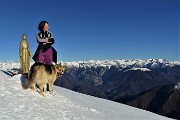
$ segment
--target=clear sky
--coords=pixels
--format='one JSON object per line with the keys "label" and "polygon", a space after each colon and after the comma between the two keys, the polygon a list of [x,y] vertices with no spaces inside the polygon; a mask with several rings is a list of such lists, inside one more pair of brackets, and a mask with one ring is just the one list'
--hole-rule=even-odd
{"label": "clear sky", "polygon": [[40,21],[45,20],[49,22],[49,30],[53,33],[55,40],[54,48],[58,51],[58,60],[66,62],[71,61],[96,60],[130,59],[138,59],[161,58],[173,61],[180,61],[180,26],[179,22],[180,18],[180,4],[179,0],[0,0],[0,61],[11,60],[19,60],[19,44],[22,38],[22,34],[27,34],[27,39],[32,53],[33,55],[37,47],[36,34],[38,31],[37,27]]}

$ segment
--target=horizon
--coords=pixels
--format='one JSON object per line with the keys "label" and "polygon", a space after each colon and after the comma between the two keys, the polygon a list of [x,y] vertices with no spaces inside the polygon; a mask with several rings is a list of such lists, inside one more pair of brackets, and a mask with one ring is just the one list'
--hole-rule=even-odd
{"label": "horizon", "polygon": [[[57,61],[57,63],[60,62],[66,63],[70,62],[68,63],[75,62],[84,62],[97,61],[110,61],[123,60],[132,60],[130,61],[137,60],[141,60],[145,61],[150,60],[164,60],[168,62],[176,62],[180,63],[180,59],[179,61],[177,60],[173,61],[166,59],[160,58],[156,58],[142,59],[125,59],[119,58],[121,59],[100,59],[102,60],[98,59],[94,59],[86,60],[72,61]],[[3,60],[5,61],[0,61],[1,62],[20,62],[20,60]],[[34,63],[34,61],[32,60],[30,60],[30,63]]]}
{"label": "horizon", "polygon": [[[36,39],[36,34],[38,31],[37,27],[40,21],[45,20],[49,22],[49,31],[51,31],[55,39],[55,44],[52,46],[58,51],[58,61],[78,61],[101,60],[133,59],[165,59],[169,61],[180,61],[179,16],[179,9],[180,5],[178,0],[104,0],[79,0],[75,1],[71,0],[54,0],[50,2],[46,0],[29,0],[25,1],[21,0],[2,0],[0,7],[0,38],[2,42],[0,46],[0,61],[19,61],[19,45],[23,34],[27,34],[27,39],[33,56],[38,45]],[[32,55],[30,61],[32,61]]]}

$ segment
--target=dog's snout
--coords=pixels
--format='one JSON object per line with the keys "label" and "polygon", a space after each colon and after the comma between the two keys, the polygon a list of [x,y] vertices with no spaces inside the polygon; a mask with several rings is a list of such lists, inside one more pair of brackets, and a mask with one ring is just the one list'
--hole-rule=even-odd
{"label": "dog's snout", "polygon": [[57,74],[58,77],[60,77],[64,74],[58,73],[60,74]]}

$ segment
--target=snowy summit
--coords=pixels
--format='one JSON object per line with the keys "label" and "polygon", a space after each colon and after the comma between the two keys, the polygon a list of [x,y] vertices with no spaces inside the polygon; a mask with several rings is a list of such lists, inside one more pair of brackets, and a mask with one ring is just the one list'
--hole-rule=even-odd
{"label": "snowy summit", "polygon": [[126,105],[98,98],[82,94],[65,89],[60,87],[54,86],[54,97],[47,93],[45,97],[42,97],[40,94],[29,89],[25,91],[22,87],[21,82],[22,77],[21,74],[16,75],[12,77],[9,75],[19,69],[19,62],[1,62],[0,65],[0,112],[0,119],[3,120],[48,120],[48,119],[55,120],[133,120],[170,120],[170,118],[165,117],[143,110],[136,108],[131,107]]}
{"label": "snowy summit", "polygon": [[129,60],[119,59],[121,60],[97,60],[83,61],[65,62],[64,65],[71,67],[71,66],[78,67],[100,67],[98,66],[107,67],[115,66],[123,68],[134,66],[133,67],[145,68],[148,67],[164,67],[169,66],[180,65],[180,61],[173,61],[173,62],[165,60],[166,59],[151,59],[143,60],[139,59]]}

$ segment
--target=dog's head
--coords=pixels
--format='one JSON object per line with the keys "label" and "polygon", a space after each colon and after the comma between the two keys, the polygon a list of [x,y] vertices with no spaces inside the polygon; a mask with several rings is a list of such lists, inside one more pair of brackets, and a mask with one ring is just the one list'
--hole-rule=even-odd
{"label": "dog's head", "polygon": [[60,64],[62,63],[60,63],[56,65],[57,77],[59,77],[63,75],[64,73],[65,68]]}

